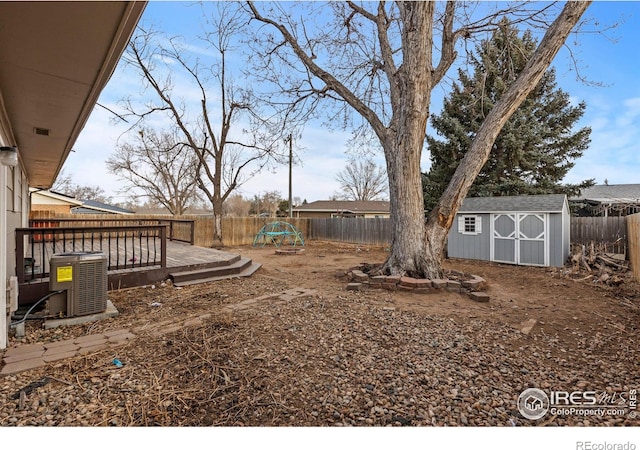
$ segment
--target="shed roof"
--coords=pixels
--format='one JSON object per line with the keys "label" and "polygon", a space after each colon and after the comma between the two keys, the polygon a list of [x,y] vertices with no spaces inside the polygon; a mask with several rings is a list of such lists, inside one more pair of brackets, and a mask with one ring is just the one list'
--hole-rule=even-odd
{"label": "shed roof", "polygon": [[549,195],[500,196],[492,197],[471,197],[465,198],[458,212],[465,213],[512,212],[562,212],[566,199],[566,195],[562,194],[551,194]]}

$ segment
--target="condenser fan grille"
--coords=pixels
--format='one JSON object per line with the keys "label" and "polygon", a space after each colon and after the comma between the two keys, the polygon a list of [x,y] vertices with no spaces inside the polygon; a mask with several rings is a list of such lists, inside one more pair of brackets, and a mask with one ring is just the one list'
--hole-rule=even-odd
{"label": "condenser fan grille", "polygon": [[78,264],[77,284],[74,290],[76,298],[74,309],[76,315],[85,315],[106,310],[107,302],[107,288],[106,269],[106,261],[91,261]]}

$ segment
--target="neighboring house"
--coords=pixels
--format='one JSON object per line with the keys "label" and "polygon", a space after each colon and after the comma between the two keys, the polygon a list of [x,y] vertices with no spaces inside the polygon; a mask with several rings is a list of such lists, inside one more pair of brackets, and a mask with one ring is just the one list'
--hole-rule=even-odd
{"label": "neighboring house", "polygon": [[71,214],[72,208],[81,206],[83,202],[67,195],[45,189],[29,188],[31,202],[31,211],[50,211],[62,214]]}
{"label": "neighboring house", "polygon": [[16,256],[15,229],[28,226],[30,207],[29,188],[49,189],[54,182],[106,84],[114,71],[144,10],[147,2],[120,1],[116,2],[52,2],[2,1],[0,5],[1,24],[0,29],[0,157],[0,305],[0,349],[6,348],[10,315],[17,307]]}
{"label": "neighboring house", "polygon": [[607,184],[603,185],[597,185],[582,190],[579,196],[568,198],[575,215],[582,216],[624,216],[640,212],[640,184],[628,184],[610,185]]}
{"label": "neighboring house", "polygon": [[297,207],[292,209],[294,217],[301,218],[322,218],[345,217],[384,218],[390,218],[390,201],[315,201]]}
{"label": "neighboring house", "polygon": [[547,195],[487,197],[466,198],[456,216],[455,221],[448,234],[447,253],[449,257],[483,260],[522,265],[549,266],[563,267],[570,253],[570,216],[567,198],[564,194]]}
{"label": "neighboring house", "polygon": [[117,206],[107,204],[92,200],[83,200],[81,206],[72,207],[71,212],[73,214],[113,214],[128,215],[135,214],[135,211],[128,210]]}
{"label": "neighboring house", "polygon": [[30,187],[31,205],[31,211],[50,211],[63,214],[134,214],[135,212],[126,209],[92,200],[79,200],[68,195],[49,190],[41,190]]}

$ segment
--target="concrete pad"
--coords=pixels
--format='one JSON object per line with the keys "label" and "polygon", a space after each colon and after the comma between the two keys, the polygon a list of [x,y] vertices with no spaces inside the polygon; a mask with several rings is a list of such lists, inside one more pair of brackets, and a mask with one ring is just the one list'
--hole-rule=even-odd
{"label": "concrete pad", "polygon": [[19,353],[9,356],[4,357],[3,361],[7,364],[28,360],[40,358],[44,355],[44,350],[36,352],[32,351],[28,353]]}
{"label": "concrete pad", "polygon": [[44,346],[45,350],[55,349],[55,348],[67,346],[73,344],[73,339],[65,339],[67,340],[62,340],[48,343],[44,343]]}
{"label": "concrete pad", "polygon": [[102,335],[95,335],[100,338],[99,339],[89,340],[77,343],[80,349],[93,347],[105,344],[108,342],[107,338]]}
{"label": "concrete pad", "polygon": [[125,333],[111,336],[107,338],[110,343],[115,342],[121,342],[135,339],[138,336],[130,332]]}
{"label": "concrete pad", "polygon": [[83,355],[94,352],[107,349],[110,347],[107,343],[106,339],[103,343],[96,345],[84,347],[81,347],[76,353],[79,355]]}
{"label": "concrete pad", "polygon": [[529,319],[521,324],[520,327],[521,327],[520,331],[524,334],[529,335],[531,332],[533,328],[537,323],[537,319]]}
{"label": "concrete pad", "polygon": [[113,336],[119,335],[122,334],[130,334],[130,333],[129,329],[119,329],[115,330],[107,331],[103,333],[106,337],[110,338]]}
{"label": "concrete pad", "polygon": [[68,345],[60,346],[51,348],[46,350],[43,356],[45,359],[50,356],[55,355],[62,353],[74,352],[76,351],[80,348],[79,346],[72,343],[68,343]]}
{"label": "concrete pad", "polygon": [[27,370],[35,368],[44,366],[46,364],[42,358],[34,358],[15,362],[7,364],[0,371],[0,375],[6,375],[13,374]]}
{"label": "concrete pad", "polygon": [[17,354],[23,354],[36,352],[45,350],[44,344],[29,344],[31,345],[26,345],[8,348],[6,349],[5,353],[5,357],[13,356]]}
{"label": "concrete pad", "polygon": [[51,355],[46,355],[42,358],[45,363],[47,363],[54,362],[59,360],[66,359],[74,357],[78,354],[76,350],[72,350],[74,351],[63,352],[65,353],[59,353]]}
{"label": "concrete pad", "polygon": [[97,321],[118,316],[120,314],[110,300],[107,300],[107,307],[105,311],[100,313],[90,315],[66,318],[61,319],[45,320],[43,327],[47,329],[55,328],[61,326],[77,325],[80,324]]}
{"label": "concrete pad", "polygon": [[73,343],[82,346],[87,346],[87,343],[90,343],[96,341],[100,341],[105,340],[108,338],[103,334],[94,334],[90,335],[86,335],[78,337],[73,340]]}

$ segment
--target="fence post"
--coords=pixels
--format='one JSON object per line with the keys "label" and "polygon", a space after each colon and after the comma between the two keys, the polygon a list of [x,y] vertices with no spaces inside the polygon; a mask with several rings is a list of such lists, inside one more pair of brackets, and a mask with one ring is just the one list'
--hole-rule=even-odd
{"label": "fence post", "polygon": [[634,277],[636,281],[640,281],[640,232],[639,228],[640,222],[640,213],[627,216],[626,224],[627,226],[627,243],[629,254],[629,260]]}
{"label": "fence post", "polygon": [[163,224],[160,228],[161,244],[161,267],[166,269],[167,265],[167,226]]}

